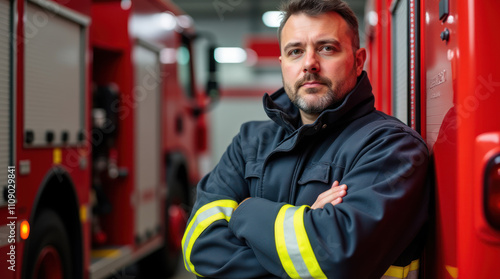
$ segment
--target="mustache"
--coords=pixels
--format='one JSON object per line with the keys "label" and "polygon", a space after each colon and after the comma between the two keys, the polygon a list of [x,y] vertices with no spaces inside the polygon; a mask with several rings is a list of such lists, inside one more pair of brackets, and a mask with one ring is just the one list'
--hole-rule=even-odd
{"label": "mustache", "polygon": [[323,77],[316,73],[306,73],[304,76],[295,83],[295,87],[298,91],[298,88],[302,86],[304,83],[312,81],[319,82],[319,83],[327,85],[329,87],[331,87],[332,83],[331,80],[325,77]]}

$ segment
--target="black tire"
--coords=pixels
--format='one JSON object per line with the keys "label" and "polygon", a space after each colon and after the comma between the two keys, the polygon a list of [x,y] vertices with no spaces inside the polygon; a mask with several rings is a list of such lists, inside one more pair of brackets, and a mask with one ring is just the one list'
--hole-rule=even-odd
{"label": "black tire", "polygon": [[[44,209],[37,217],[31,229],[31,233],[26,244],[25,253],[25,259],[23,267],[23,279],[44,279],[47,277],[58,277],[62,276],[63,279],[69,279],[73,278],[72,273],[72,269],[71,250],[67,233],[59,215],[52,210],[48,209]],[[55,274],[59,276],[47,275],[48,274]]]}

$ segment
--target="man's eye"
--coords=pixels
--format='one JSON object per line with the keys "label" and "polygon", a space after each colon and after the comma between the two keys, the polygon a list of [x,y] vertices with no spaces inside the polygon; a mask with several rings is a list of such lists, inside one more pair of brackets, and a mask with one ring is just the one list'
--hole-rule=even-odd
{"label": "man's eye", "polygon": [[289,54],[290,55],[294,56],[297,55],[299,55],[303,52],[299,49],[294,49],[290,51]]}
{"label": "man's eye", "polygon": [[336,50],[331,46],[324,46],[320,49],[327,52],[332,52]]}

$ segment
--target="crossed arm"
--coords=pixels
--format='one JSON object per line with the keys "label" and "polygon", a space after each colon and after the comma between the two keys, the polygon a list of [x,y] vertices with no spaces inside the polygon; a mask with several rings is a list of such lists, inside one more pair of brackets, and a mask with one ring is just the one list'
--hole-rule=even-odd
{"label": "crossed arm", "polygon": [[[322,209],[325,205],[329,203],[333,205],[334,206],[342,202],[343,198],[347,193],[347,185],[343,184],[341,185],[340,186],[338,181],[335,181],[332,185],[330,189],[327,190],[319,195],[314,203],[311,207],[311,209]],[[248,197],[243,200],[239,205],[240,205],[247,200],[251,198],[252,197]]]}
{"label": "crossed arm", "polygon": [[[342,178],[343,186],[336,181],[330,189],[319,195],[310,209],[305,206],[294,206],[258,198],[245,199],[251,196],[243,171],[245,162],[238,152],[233,151],[239,148],[237,141],[225,154],[216,169],[199,184],[197,201],[183,240],[184,262],[187,269],[197,275],[212,278],[327,278],[360,278],[369,274],[382,274],[385,270],[410,242],[424,221],[427,199],[422,187],[425,174],[426,159],[418,163],[417,158],[425,158],[427,151],[412,141],[405,141],[394,148],[397,135],[372,145],[355,167],[346,172]],[[293,244],[301,249],[298,258],[302,253],[313,262],[299,263],[294,253]],[[383,256],[374,261],[366,249]],[[290,231],[298,241],[287,243]],[[390,144],[393,153],[386,152]],[[388,245],[397,239],[397,245]],[[350,187],[348,196],[346,184]],[[343,202],[345,197],[349,202]]]}
{"label": "crossed arm", "polygon": [[[227,242],[222,245],[230,249],[226,251],[228,257],[221,257],[231,259],[225,264],[221,263],[220,267],[214,275],[221,278],[233,278],[235,269],[236,270],[245,274],[245,278],[266,278],[272,275],[264,268],[260,264],[252,250],[244,243],[237,243],[241,241],[234,238],[234,235],[223,226],[215,229],[213,225],[211,229],[211,235],[217,235],[221,236],[210,245],[210,243],[204,243],[208,246],[217,246],[220,241]],[[326,204],[330,204],[334,206],[342,202],[342,198],[346,196],[348,187],[344,184],[340,185],[337,180],[332,184],[331,188],[320,194],[310,209],[322,209]],[[185,266],[187,270],[201,276],[195,269],[190,259],[186,259],[186,251],[189,245],[183,240],[184,256]],[[248,197],[235,206],[234,210],[252,197]],[[212,257],[201,257],[201,258],[213,260],[213,254]],[[206,249],[200,248],[201,252]],[[193,250],[191,246],[189,253]],[[186,232],[188,234],[189,227]],[[241,278],[243,276],[237,275]],[[226,244],[233,243],[230,245]]]}

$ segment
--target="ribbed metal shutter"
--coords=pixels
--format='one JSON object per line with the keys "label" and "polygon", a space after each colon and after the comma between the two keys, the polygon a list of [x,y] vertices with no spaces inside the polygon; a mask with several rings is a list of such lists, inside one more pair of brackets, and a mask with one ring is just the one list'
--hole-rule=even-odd
{"label": "ribbed metal shutter", "polygon": [[[1,191],[7,182],[7,167],[14,163],[10,161],[12,153],[11,142],[11,92],[10,84],[11,84],[10,53],[11,15],[10,1],[0,0],[0,189]],[[0,206],[6,203],[4,199],[0,196]]]}
{"label": "ribbed metal shutter", "polygon": [[135,225],[136,236],[143,241],[148,236],[148,232],[155,232],[159,226],[160,218],[160,208],[158,191],[160,184],[160,170],[161,164],[160,159],[161,149],[160,143],[161,135],[160,122],[161,118],[160,109],[161,101],[160,90],[162,85],[160,75],[159,55],[156,49],[153,49],[144,43],[135,46],[133,53],[133,58],[135,69],[135,84],[133,92],[136,109],[135,114],[135,160],[136,164],[135,187],[135,192],[138,197],[135,210],[136,214]]}
{"label": "ribbed metal shutter", "polygon": [[402,121],[408,124],[408,75],[409,56],[408,58],[409,49],[408,32],[409,32],[408,19],[409,12],[408,7],[408,1],[398,1],[397,5],[393,12],[393,51],[394,55],[393,60],[393,67],[392,71],[393,75],[393,114]]}
{"label": "ribbed metal shutter", "polygon": [[35,4],[29,3],[26,8],[25,33],[25,89],[24,112],[24,133],[31,132],[34,136],[34,141],[29,144],[33,146],[48,146],[47,134],[52,132],[53,138],[51,145],[59,145],[63,143],[63,134],[68,134],[67,144],[78,144],[78,134],[83,130],[84,104],[83,100],[85,63],[83,58],[84,52],[82,31],[84,30],[80,24],[53,12],[45,9]]}

